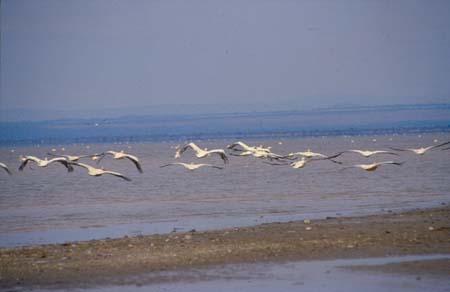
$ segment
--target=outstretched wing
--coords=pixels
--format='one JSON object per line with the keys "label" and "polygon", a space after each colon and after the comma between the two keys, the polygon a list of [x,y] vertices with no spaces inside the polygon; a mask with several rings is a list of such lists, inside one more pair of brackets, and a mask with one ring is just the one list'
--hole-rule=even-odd
{"label": "outstretched wing", "polygon": [[12,174],[8,167],[6,167],[8,166],[2,163],[0,163],[0,167],[4,169],[9,175],[13,175]]}
{"label": "outstretched wing", "polygon": [[442,144],[432,146],[430,149],[436,148],[450,144],[450,141],[444,143],[440,143]]}
{"label": "outstretched wing", "polygon": [[412,151],[408,149],[402,149],[391,147],[388,148],[395,151]]}
{"label": "outstretched wing", "polygon": [[386,161],[378,163],[378,165],[389,164],[397,165],[400,166],[404,164],[406,162],[401,162],[389,161]]}
{"label": "outstretched wing", "polygon": [[223,167],[215,166],[216,165],[204,164],[200,164],[200,166],[206,166],[218,169],[223,169]]}
{"label": "outstretched wing", "polygon": [[50,160],[49,163],[56,162],[58,162],[62,164],[67,168],[68,172],[73,172],[74,169],[72,165],[67,159],[63,157],[58,157],[60,158],[55,158]]}
{"label": "outstretched wing", "polygon": [[29,158],[27,158],[23,160],[18,169],[19,171],[23,171],[23,170],[28,163],[31,159]]}
{"label": "outstretched wing", "polygon": [[143,172],[142,168],[139,162],[137,157],[132,155],[127,155],[126,158],[133,162],[136,167],[140,173],[144,173]]}
{"label": "outstretched wing", "polygon": [[119,177],[127,181],[131,181],[131,179],[117,172],[110,171],[106,171],[103,173],[113,175],[117,177]]}
{"label": "outstretched wing", "polygon": [[180,155],[185,152],[190,146],[189,144],[187,145],[186,145],[183,147],[178,149],[175,154],[174,158],[178,158],[182,156]]}
{"label": "outstretched wing", "polygon": [[164,168],[165,167],[175,165],[181,165],[181,163],[168,163],[170,164],[161,165],[160,168]]}
{"label": "outstretched wing", "polygon": [[225,164],[229,163],[229,160],[224,150],[220,149],[215,149],[217,150],[213,150],[209,151],[209,153],[213,153],[219,155],[224,162]]}
{"label": "outstretched wing", "polygon": [[264,161],[261,162],[266,164],[278,166],[288,165],[290,163],[276,163]]}

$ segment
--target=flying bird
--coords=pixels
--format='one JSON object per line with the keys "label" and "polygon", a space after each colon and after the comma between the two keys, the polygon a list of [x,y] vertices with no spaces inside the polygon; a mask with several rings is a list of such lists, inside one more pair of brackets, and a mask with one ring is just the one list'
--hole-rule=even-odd
{"label": "flying bird", "polygon": [[219,155],[224,162],[224,163],[228,163],[228,158],[226,155],[225,151],[222,149],[218,149],[208,150],[207,148],[203,149],[199,148],[196,144],[191,142],[192,143],[189,143],[183,147],[178,149],[176,152],[174,157],[177,158],[181,157],[181,154],[187,150],[189,148],[193,149],[197,158],[203,158],[210,155],[211,154],[215,154]]}
{"label": "flying bird", "polygon": [[421,155],[425,154],[427,151],[432,149],[440,147],[446,145],[450,144],[450,141],[440,144],[426,147],[417,148],[401,149],[390,147],[390,149],[397,151],[410,151],[416,154]]}
{"label": "flying bird", "polygon": [[47,153],[48,155],[56,157],[63,157],[67,159],[68,161],[75,162],[82,158],[86,158],[88,157],[92,158],[96,156],[98,156],[101,154],[83,155],[71,155],[59,154],[61,155],[51,153]]}
{"label": "flying bird", "polygon": [[21,165],[19,167],[19,171],[23,171],[24,167],[31,161],[35,162],[39,167],[46,167],[50,164],[56,162],[63,164],[67,169],[69,173],[73,171],[73,167],[72,167],[67,159],[63,157],[57,157],[49,160],[46,158],[42,160],[34,156],[20,156],[20,160],[22,161]]}
{"label": "flying bird", "polygon": [[71,165],[75,165],[81,167],[82,167],[88,170],[88,175],[95,176],[100,176],[104,174],[109,174],[114,176],[119,177],[127,181],[131,181],[131,179],[125,176],[120,173],[112,171],[107,170],[103,168],[96,168],[86,164],[82,163],[74,162],[70,162]]}
{"label": "flying bird", "polygon": [[348,152],[357,153],[367,158],[373,155],[380,154],[397,155],[399,154],[383,150],[376,150],[372,151],[366,150],[359,150],[353,149],[355,150],[350,150],[344,151],[339,154],[342,154]]}
{"label": "flying bird", "polygon": [[191,171],[192,171],[201,167],[210,167],[218,169],[223,169],[223,167],[216,166],[208,164],[203,164],[185,163],[171,163],[164,165],[160,166],[161,168],[173,165],[180,165]]}
{"label": "flying bird", "polygon": [[[123,159],[125,158],[133,162],[136,167],[140,173],[143,173],[143,171],[138,158],[136,156],[129,154],[125,153],[123,150],[119,152],[113,151],[107,151],[98,155],[96,155],[92,156],[93,160],[97,160],[97,164],[102,160],[104,156],[108,155],[112,155],[114,159]],[[97,159],[98,156],[100,156],[101,157]]]}
{"label": "flying bird", "polygon": [[[269,152],[271,151],[271,147],[265,147],[261,145],[259,146],[250,146],[245,143],[241,141],[237,141],[227,146],[228,149],[231,149],[235,151],[258,151]],[[242,149],[237,148],[237,146],[240,146]]]}
{"label": "flying bird", "polygon": [[313,152],[309,149],[307,151],[303,152],[301,152],[289,153],[288,156],[302,156],[307,158],[318,157],[327,158],[327,156],[323,154],[319,153]]}
{"label": "flying bird", "polygon": [[10,175],[12,175],[11,171],[9,169],[6,164],[0,162],[0,168],[2,168]]}
{"label": "flying bird", "polygon": [[383,165],[388,164],[398,165],[399,166],[403,164],[404,162],[385,161],[384,162],[380,162],[369,164],[362,164],[354,165],[343,169],[354,168],[360,168],[367,171],[372,171],[376,170],[379,166]]}
{"label": "flying bird", "polygon": [[[310,159],[303,157],[302,158],[296,161],[294,161],[290,163],[271,163],[265,162],[266,164],[277,165],[287,165],[289,164],[295,169],[303,168],[306,164],[311,162],[318,161],[328,160],[328,158],[312,159]],[[341,162],[333,160],[334,159],[329,159],[330,160],[335,163],[339,164],[343,164]]]}

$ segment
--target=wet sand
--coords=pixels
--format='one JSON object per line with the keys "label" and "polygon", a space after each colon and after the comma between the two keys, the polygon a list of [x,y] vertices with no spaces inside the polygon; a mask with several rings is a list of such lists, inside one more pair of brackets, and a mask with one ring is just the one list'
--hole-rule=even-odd
{"label": "wet sand", "polygon": [[[418,210],[401,213],[391,213],[359,217],[349,217],[329,218],[310,222],[302,221],[264,224],[251,227],[235,228],[203,232],[172,233],[165,235],[141,236],[37,246],[7,249],[0,249],[0,288],[8,288],[16,286],[27,287],[86,287],[105,284],[122,284],[130,277],[151,272],[176,270],[222,264],[279,261],[293,261],[327,259],[374,257],[417,254],[450,254],[450,207],[444,206],[441,208]],[[431,269],[437,273],[448,273],[448,262],[436,260],[425,263],[425,269]],[[415,272],[417,265],[402,265],[398,270]],[[392,270],[398,269],[391,265],[386,268]]]}

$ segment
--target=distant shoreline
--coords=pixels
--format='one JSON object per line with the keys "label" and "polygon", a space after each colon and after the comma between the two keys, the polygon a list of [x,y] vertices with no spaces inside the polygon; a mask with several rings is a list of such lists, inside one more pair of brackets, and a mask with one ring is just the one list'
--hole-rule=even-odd
{"label": "distant shoreline", "polygon": [[63,145],[84,143],[99,144],[122,143],[147,143],[170,142],[183,142],[187,140],[217,140],[221,139],[240,140],[247,140],[270,139],[303,138],[331,137],[344,136],[359,136],[396,135],[414,135],[419,134],[450,133],[450,123],[449,126],[415,128],[417,127],[405,128],[392,128],[356,129],[326,130],[294,131],[261,132],[247,133],[220,133],[216,134],[168,135],[142,136],[110,136],[67,138],[55,138],[49,137],[32,139],[10,140],[0,140],[0,147],[22,146],[43,145]]}
{"label": "distant shoreline", "polygon": [[372,257],[396,255],[450,253],[450,206],[446,205],[440,208],[420,209],[405,212],[355,217],[335,217],[314,221],[298,221],[283,223],[271,223],[248,227],[223,229],[214,231],[177,233],[74,242],[62,244],[54,244],[17,248],[0,248],[0,288],[25,287],[51,287],[55,288],[78,287],[85,287],[106,284],[120,284],[128,277],[145,273],[231,263],[274,261]]}

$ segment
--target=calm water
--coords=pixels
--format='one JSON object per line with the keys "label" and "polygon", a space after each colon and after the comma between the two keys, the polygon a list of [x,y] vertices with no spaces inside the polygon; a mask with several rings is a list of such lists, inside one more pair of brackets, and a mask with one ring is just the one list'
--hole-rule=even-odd
{"label": "calm water", "polygon": [[[319,292],[328,291],[340,292],[355,291],[394,291],[399,292],[410,291],[450,291],[450,283],[448,279],[448,275],[427,273],[427,271],[406,273],[402,274],[351,270],[355,265],[372,266],[379,267],[385,264],[400,263],[415,261],[449,259],[450,255],[446,254],[438,255],[374,258],[324,261],[308,261],[281,263],[256,263],[227,265],[185,270],[152,273],[134,276],[120,280],[114,279],[110,286],[86,288],[74,288],[68,291],[86,291],[93,292],[116,291],[138,292],[145,291],[245,291],[315,291]],[[66,289],[37,290],[44,292],[50,291],[54,292],[67,291]],[[19,286],[16,291],[22,291]]]}
{"label": "calm water", "polygon": [[[0,149],[0,160],[14,168],[12,177],[0,171],[0,246],[11,246],[143,234],[171,232],[174,228],[181,231],[198,230],[309,218],[314,219],[328,216],[357,215],[435,206],[450,203],[450,151],[434,149],[421,156],[403,151],[399,156],[383,155],[367,158],[354,154],[345,154],[338,159],[343,162],[343,166],[326,161],[312,163],[301,169],[263,164],[261,160],[249,157],[230,157],[230,163],[223,170],[203,168],[190,172],[180,167],[159,168],[159,166],[173,161],[175,142],[160,142],[156,143],[114,145],[96,144],[87,149],[85,145],[68,145],[21,147]],[[420,147],[450,140],[449,134],[429,134],[420,136],[331,137],[253,141],[248,143],[271,145],[274,152],[284,154],[294,151],[303,151],[309,148],[314,151],[330,154],[349,149],[385,149],[389,146],[396,147]],[[57,148],[57,153],[80,154],[122,149],[138,156],[145,172],[141,175],[130,161],[105,158],[101,163],[106,167],[123,173],[132,178],[132,183],[111,176],[89,177],[81,167],[68,174],[63,167],[57,164],[44,168],[25,169],[22,174],[17,171],[19,154],[27,154],[43,157],[53,148]],[[386,160],[407,161],[402,167],[388,165],[369,173],[359,169],[341,169],[346,165]],[[204,162],[223,165],[219,157],[197,160],[188,149],[179,161],[190,162]],[[200,147],[223,148],[232,141],[198,141]]]}

